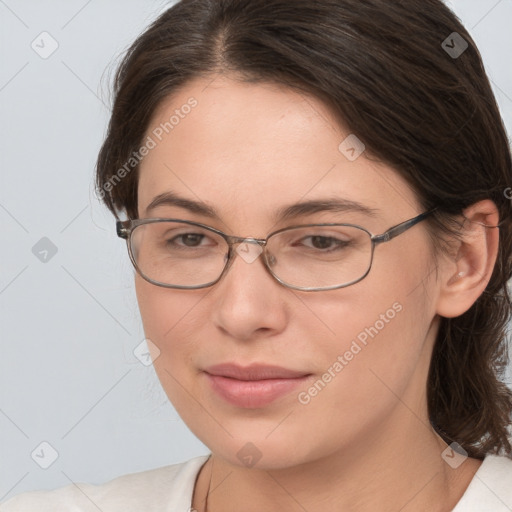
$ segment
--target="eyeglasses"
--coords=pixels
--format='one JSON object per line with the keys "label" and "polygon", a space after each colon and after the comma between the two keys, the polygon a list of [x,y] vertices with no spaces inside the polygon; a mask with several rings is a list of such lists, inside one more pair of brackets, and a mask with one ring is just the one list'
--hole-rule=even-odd
{"label": "eyeglasses", "polygon": [[277,230],[268,235],[266,239],[246,238],[231,236],[215,228],[199,223],[177,219],[157,218],[116,221],[117,236],[126,240],[130,258],[137,272],[147,281],[158,286],[181,289],[196,289],[208,287],[218,282],[227,271],[233,259],[234,254],[233,247],[238,244],[236,251],[246,262],[251,263],[261,254],[265,269],[281,284],[289,288],[305,291],[322,291],[346,287],[361,281],[370,271],[376,245],[390,241],[429,216],[435,208],[392,227],[382,234],[374,235],[359,225],[330,223],[298,225]]}

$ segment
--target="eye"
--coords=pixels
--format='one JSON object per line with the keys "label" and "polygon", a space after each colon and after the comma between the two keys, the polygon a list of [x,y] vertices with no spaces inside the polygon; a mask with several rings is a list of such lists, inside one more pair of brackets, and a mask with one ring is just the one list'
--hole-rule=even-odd
{"label": "eye", "polygon": [[207,236],[199,233],[187,233],[176,236],[168,241],[169,244],[174,244],[174,240],[181,240],[185,246],[190,247],[197,247],[204,238]]}
{"label": "eye", "polygon": [[[302,241],[307,240],[311,240],[312,248],[322,250],[329,249],[329,251],[324,252],[329,252],[345,248],[350,245],[350,241],[345,240],[341,240],[337,238],[329,236],[317,235],[313,235],[302,238]],[[309,247],[306,243],[306,247]]]}
{"label": "eye", "polygon": [[[206,234],[189,232],[176,235],[171,238],[166,237],[166,245],[171,248],[192,248],[211,247],[217,244],[209,237]],[[210,239],[210,243],[206,242]],[[206,243],[201,243],[204,241]]]}

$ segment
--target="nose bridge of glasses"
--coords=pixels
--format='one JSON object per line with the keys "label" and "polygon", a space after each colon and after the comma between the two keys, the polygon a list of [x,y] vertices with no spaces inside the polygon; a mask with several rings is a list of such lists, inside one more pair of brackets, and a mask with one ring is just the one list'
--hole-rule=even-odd
{"label": "nose bridge of glasses", "polygon": [[260,239],[248,237],[236,237],[232,236],[228,238],[228,242],[232,247],[236,245],[235,252],[247,263],[251,263],[257,259],[263,251],[265,246],[267,242],[265,239]]}
{"label": "nose bridge of glasses", "polygon": [[244,243],[249,243],[257,245],[263,246],[266,244],[266,240],[257,238],[249,237],[227,236],[227,240],[229,244],[234,245],[236,245]]}

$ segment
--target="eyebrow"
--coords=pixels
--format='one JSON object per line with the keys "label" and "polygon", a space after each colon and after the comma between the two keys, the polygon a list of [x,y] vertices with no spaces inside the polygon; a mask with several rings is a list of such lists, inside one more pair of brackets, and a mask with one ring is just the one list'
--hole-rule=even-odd
{"label": "eyebrow", "polygon": [[[380,212],[378,209],[372,208],[351,200],[335,197],[337,198],[323,198],[304,201],[281,207],[274,211],[272,218],[275,221],[283,221],[320,212],[357,212],[372,217],[376,217]],[[173,192],[166,192],[156,196],[147,207],[145,211],[146,214],[158,207],[164,205],[173,206],[185,209],[192,213],[201,215],[216,220],[221,220],[219,215],[214,208],[206,203],[192,200],[182,197]]]}

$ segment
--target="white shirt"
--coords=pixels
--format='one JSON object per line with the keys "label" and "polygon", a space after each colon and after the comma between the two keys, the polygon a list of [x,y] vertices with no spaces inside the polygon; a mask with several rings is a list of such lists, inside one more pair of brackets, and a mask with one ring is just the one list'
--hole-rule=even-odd
{"label": "white shirt", "polygon": [[[49,491],[32,491],[19,494],[0,505],[0,512],[96,512],[100,511],[105,512],[192,512],[192,498],[196,477],[209,455],[192,458],[185,462],[136,473],[126,474],[100,485],[84,484],[72,484]],[[494,455],[487,455],[477,471],[461,499],[451,512],[512,512],[512,459]]]}

